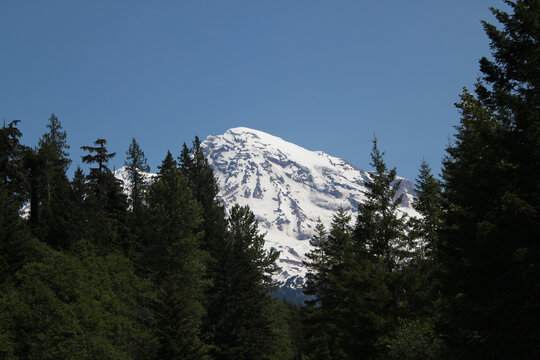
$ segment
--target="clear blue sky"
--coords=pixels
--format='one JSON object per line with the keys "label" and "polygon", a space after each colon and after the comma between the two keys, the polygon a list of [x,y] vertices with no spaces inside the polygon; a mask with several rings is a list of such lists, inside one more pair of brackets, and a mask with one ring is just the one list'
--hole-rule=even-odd
{"label": "clear blue sky", "polygon": [[34,146],[44,132],[48,117],[53,112],[59,117],[68,134],[74,168],[80,161],[81,145],[90,145],[96,138],[105,137],[117,155],[111,166],[121,167],[132,136],[140,143],[154,171],[168,149],[177,155],[183,142],[191,142],[193,138],[221,134],[231,127],[244,126],[268,132],[311,150],[321,150],[368,170],[372,136],[376,133],[389,166],[396,166],[400,175],[414,180],[422,157],[429,161],[436,172],[459,116],[453,105],[463,86],[472,87],[479,74],[478,59],[489,54],[489,44],[480,22],[481,18],[496,23],[488,7],[503,7],[501,0],[407,1],[294,1],[20,1],[2,0],[0,4],[0,119],[20,119],[25,144]]}

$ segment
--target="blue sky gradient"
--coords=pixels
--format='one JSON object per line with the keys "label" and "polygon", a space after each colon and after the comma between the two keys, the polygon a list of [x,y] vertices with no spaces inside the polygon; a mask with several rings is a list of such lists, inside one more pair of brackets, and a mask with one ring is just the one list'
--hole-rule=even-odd
{"label": "blue sky gradient", "polygon": [[19,1],[3,0],[0,5],[0,119],[20,119],[25,144],[34,146],[43,133],[50,113],[54,112],[61,120],[71,145],[72,171],[80,162],[81,146],[91,144],[96,138],[105,137],[117,155],[111,167],[122,167],[131,136],[137,139],[155,171],[168,149],[177,155],[183,142],[191,142],[195,135],[202,137],[220,134],[233,127],[244,126],[267,132],[312,150],[320,150],[342,158],[363,169],[369,170],[371,139],[376,133],[389,167],[397,166],[399,175],[414,179],[423,156],[438,173],[445,148],[460,118],[454,107],[463,86],[472,87],[479,74],[478,59],[489,54],[489,42],[483,31],[480,19],[495,23],[488,6],[503,7],[502,1],[468,0],[441,1],[138,1]]}

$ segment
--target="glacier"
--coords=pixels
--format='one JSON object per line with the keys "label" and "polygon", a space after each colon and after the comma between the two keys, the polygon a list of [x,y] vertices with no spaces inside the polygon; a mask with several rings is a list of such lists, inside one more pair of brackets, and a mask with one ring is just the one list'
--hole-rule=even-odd
{"label": "glacier", "polygon": [[[310,249],[309,239],[313,236],[318,219],[328,228],[337,209],[341,207],[353,214],[352,220],[357,210],[357,204],[365,199],[366,183],[371,181],[370,173],[354,166],[346,161],[319,151],[311,151],[275,136],[264,132],[244,127],[238,127],[227,130],[223,135],[209,136],[201,145],[209,164],[212,168],[220,190],[219,197],[227,211],[236,203],[249,206],[257,218],[260,232],[265,233],[266,249],[274,248],[280,252],[277,265],[281,268],[274,278],[286,292],[299,294],[307,272],[304,262]],[[411,181],[398,177],[401,182],[397,196],[403,195],[398,212],[415,217],[419,216],[412,206],[415,194],[414,185]],[[115,171],[115,176],[123,182],[125,191],[129,192],[130,181],[125,167]],[[155,174],[148,173],[146,178],[150,183]]]}

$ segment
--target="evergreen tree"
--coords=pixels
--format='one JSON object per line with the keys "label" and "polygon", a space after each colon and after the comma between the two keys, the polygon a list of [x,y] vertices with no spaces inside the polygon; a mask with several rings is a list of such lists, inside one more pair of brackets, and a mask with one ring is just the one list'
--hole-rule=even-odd
{"label": "evergreen tree", "polygon": [[88,186],[87,185],[88,194],[84,201],[87,212],[89,216],[88,220],[90,233],[90,239],[104,251],[121,250],[127,253],[130,246],[127,236],[126,218],[127,212],[127,199],[123,191],[119,180],[117,180],[112,172],[107,166],[108,161],[115,156],[115,153],[108,153],[106,146],[106,140],[102,139],[97,139],[94,143],[95,147],[89,146],[84,146],[80,148],[90,153],[82,157],[83,162],[89,164],[96,164],[98,167],[91,167],[90,172],[87,176]]}
{"label": "evergreen tree", "polygon": [[292,310],[284,303],[280,301],[274,301],[270,309],[270,316],[271,322],[270,326],[271,346],[267,358],[271,360],[293,360],[300,359],[297,348],[294,343],[295,340],[293,332],[293,326],[298,324],[292,324],[291,313]]}
{"label": "evergreen tree", "polygon": [[160,173],[164,172],[167,170],[173,169],[177,167],[178,164],[170,152],[171,151],[167,151],[167,154],[165,158],[162,162],[162,163],[158,168],[160,171]]}
{"label": "evergreen tree", "polygon": [[144,202],[148,186],[146,175],[151,169],[147,164],[147,160],[142,150],[134,138],[133,139],[126,154],[127,158],[125,164],[129,179],[131,181],[130,188],[129,202],[131,206],[131,211],[129,212],[127,220],[130,232],[130,240],[126,250],[131,257],[139,255],[143,250],[141,249],[142,243],[142,234],[145,224],[146,217],[144,205]]}
{"label": "evergreen tree", "polygon": [[220,258],[222,272],[216,275],[214,288],[220,294],[221,302],[215,305],[213,317],[215,329],[213,357],[217,359],[265,359],[272,351],[272,347],[276,340],[272,333],[272,305],[274,300],[270,297],[269,292],[274,286],[271,276],[277,269],[275,262],[278,256],[277,252],[273,250],[268,252],[264,250],[264,235],[259,233],[255,216],[248,206],[233,205],[228,222],[228,235],[225,241],[224,256]]}
{"label": "evergreen tree", "polygon": [[451,357],[463,359],[513,358],[534,359],[539,357],[538,345],[540,338],[538,328],[540,309],[540,272],[537,266],[540,262],[540,191],[538,187],[540,172],[540,139],[538,135],[540,126],[540,90],[540,59],[538,55],[540,4],[539,0],[519,0],[514,2],[506,1],[513,13],[492,9],[502,28],[484,22],[484,28],[491,41],[492,59],[483,58],[479,61],[482,78],[476,86],[477,98],[465,90],[458,105],[462,118],[453,142],[448,148],[443,170],[445,210],[445,225],[440,237],[441,280],[445,305],[440,326],[446,337]]}
{"label": "evergreen tree", "polygon": [[307,256],[310,261],[306,264],[310,270],[307,277],[304,293],[315,298],[307,302],[306,315],[306,333],[308,340],[308,351],[310,359],[327,359],[342,358],[346,356],[343,352],[341,341],[343,337],[342,325],[348,320],[343,318],[342,303],[347,291],[343,287],[346,257],[346,252],[351,245],[352,237],[351,216],[343,208],[339,208],[333,218],[329,234],[327,234],[323,224],[319,221],[316,227],[316,233],[310,241],[313,249]]}
{"label": "evergreen tree", "polygon": [[29,231],[19,215],[19,211],[24,203],[26,195],[25,187],[27,176],[24,170],[24,162],[23,155],[26,149],[20,144],[19,138],[23,135],[16,126],[19,121],[14,121],[0,128],[0,285],[13,279],[15,274],[25,263],[34,258],[31,249],[31,240]]}
{"label": "evergreen tree", "polygon": [[[209,254],[207,266],[206,277],[211,285],[207,290],[205,296],[205,307],[208,312],[204,322],[203,331],[206,342],[213,343],[212,339],[216,332],[216,327],[226,294],[222,292],[228,284],[220,283],[223,274],[227,271],[226,267],[229,262],[226,245],[226,229],[227,225],[224,208],[218,198],[219,191],[213,171],[203,153],[200,140],[196,136],[191,149],[184,144],[178,160],[178,166],[180,170],[188,180],[193,195],[203,208],[201,229],[204,233],[202,244],[204,250]],[[177,165],[168,153],[161,169]]]}
{"label": "evergreen tree", "polygon": [[9,342],[0,344],[0,355],[3,351],[6,359],[64,359],[68,358],[85,359],[147,359],[154,357],[156,344],[151,328],[154,324],[149,310],[140,304],[150,301],[153,295],[148,282],[141,281],[133,274],[133,270],[127,259],[117,255],[102,257],[88,254],[81,258],[56,251],[41,242],[33,242],[33,249],[38,255],[39,260],[27,263],[16,275],[16,282],[11,286],[3,286],[0,298],[0,330]]}
{"label": "evergreen tree", "polygon": [[100,174],[108,171],[106,165],[110,159],[116,155],[116,153],[108,153],[105,146],[107,142],[104,138],[98,138],[94,143],[94,145],[99,145],[94,147],[90,146],[82,146],[81,149],[89,152],[89,154],[82,157],[84,163],[92,164],[96,164],[99,166],[96,168],[92,168],[93,172]]}
{"label": "evergreen tree", "polygon": [[86,181],[86,177],[83,171],[79,166],[74,173],[73,178],[70,184],[72,204],[71,226],[78,230],[74,232],[72,242],[75,243],[83,239],[89,240],[89,235],[90,231],[87,219],[91,218],[91,214],[89,214],[90,206],[87,206],[88,195],[89,193],[88,185]]}
{"label": "evergreen tree", "polygon": [[355,237],[359,245],[371,256],[384,265],[389,273],[393,271],[401,260],[407,256],[406,248],[407,244],[404,234],[405,227],[404,218],[399,216],[397,211],[403,195],[397,196],[401,181],[396,179],[396,169],[388,170],[383,158],[384,153],[379,150],[376,137],[374,138],[371,156],[371,164],[375,171],[371,173],[372,181],[366,183],[367,190],[365,202],[358,204],[359,213],[355,230]]}
{"label": "evergreen tree", "polygon": [[148,195],[148,213],[150,226],[146,233],[147,252],[145,257],[150,275],[160,288],[158,312],[160,345],[159,350],[159,358],[170,359],[206,359],[208,348],[201,338],[200,331],[204,309],[202,303],[204,290],[206,283],[203,278],[206,261],[206,253],[201,250],[201,239],[203,234],[199,230],[202,219],[201,209],[193,197],[186,178],[176,168],[166,169],[162,168],[160,175],[150,187]]}
{"label": "evergreen tree", "polygon": [[38,150],[32,155],[30,179],[32,196],[31,207],[31,219],[34,235],[56,248],[64,248],[69,246],[70,239],[76,230],[70,227],[72,210],[69,182],[66,172],[71,162],[68,157],[67,149],[69,149],[66,133],[63,129],[60,120],[52,113],[47,126],[48,130],[38,142]]}
{"label": "evergreen tree", "polygon": [[393,332],[398,319],[406,304],[402,276],[402,267],[406,259],[410,256],[406,240],[404,216],[399,216],[397,210],[402,198],[396,195],[401,182],[396,180],[396,169],[388,170],[376,140],[374,139],[371,155],[374,171],[371,175],[372,181],[366,184],[367,190],[365,202],[358,204],[358,215],[351,246],[346,249],[342,286],[345,292],[342,304],[341,317],[344,321],[341,326],[343,332],[342,343],[344,358],[384,358],[387,349],[386,344],[388,336]]}
{"label": "evergreen tree", "polygon": [[220,246],[225,233],[226,224],[224,211],[224,207],[218,199],[219,189],[213,171],[204,155],[199,138],[196,136],[191,149],[184,144],[179,159],[179,167],[188,180],[194,196],[204,209],[204,216],[203,229],[205,234],[204,241],[204,245],[212,257],[219,256]]}
{"label": "evergreen tree", "polygon": [[334,359],[383,358],[387,352],[388,339],[394,331],[399,317],[403,313],[406,306],[406,299],[404,295],[403,268],[406,260],[411,256],[406,234],[406,226],[404,216],[400,216],[397,210],[402,198],[397,195],[400,183],[396,178],[396,169],[388,171],[376,139],[374,139],[371,157],[375,171],[371,174],[372,181],[365,184],[368,189],[364,203],[359,204],[356,226],[352,229],[349,223],[351,219],[341,208],[335,215],[329,235],[326,237],[322,225],[317,225],[317,234],[312,240],[313,251],[308,255],[310,271],[306,288],[306,294],[316,296],[315,300],[309,303],[306,311],[307,323],[308,351],[310,359]]}
{"label": "evergreen tree", "polygon": [[127,157],[125,164],[127,170],[131,181],[130,201],[134,213],[137,213],[143,205],[144,196],[147,186],[146,178],[142,172],[149,172],[150,168],[147,164],[147,160],[144,153],[134,138],[132,138],[132,141],[127,152],[126,153]]}
{"label": "evergreen tree", "polygon": [[[438,263],[439,233],[443,226],[443,212],[442,185],[432,174],[428,162],[422,161],[418,177],[416,181],[416,197],[412,205],[421,217],[409,219],[409,236],[413,249],[413,253],[403,270],[409,308],[409,318],[416,323],[426,317],[430,318],[428,322],[433,323],[433,317],[437,316],[437,307],[440,299],[439,292],[439,286],[435,274],[438,270]],[[404,328],[411,329],[410,324],[403,323]]]}
{"label": "evergreen tree", "polygon": [[411,219],[411,232],[413,237],[420,240],[420,247],[423,257],[433,259],[434,255],[433,253],[437,246],[438,233],[442,226],[442,184],[432,174],[429,165],[426,161],[422,161],[418,177],[416,181],[416,197],[413,203],[413,207],[422,217],[418,219]]}
{"label": "evergreen tree", "polygon": [[436,280],[437,262],[438,234],[442,226],[442,204],[441,183],[432,175],[428,162],[422,161],[418,177],[416,181],[416,197],[413,203],[413,208],[420,214],[419,218],[409,218],[409,235],[414,251],[401,268],[403,287],[406,296],[403,308],[399,315],[398,325],[391,334],[387,336],[386,345],[388,351],[386,355],[387,359],[439,359],[444,353],[442,349],[442,341],[436,331],[435,325],[439,317],[439,286]]}
{"label": "evergreen tree", "polygon": [[14,201],[14,205],[20,207],[27,200],[28,194],[28,185],[27,187],[28,176],[24,164],[24,157],[29,149],[19,143],[19,138],[23,135],[17,127],[19,120],[14,120],[5,127],[5,123],[0,130],[0,185],[4,187],[8,193],[12,195],[11,200]]}

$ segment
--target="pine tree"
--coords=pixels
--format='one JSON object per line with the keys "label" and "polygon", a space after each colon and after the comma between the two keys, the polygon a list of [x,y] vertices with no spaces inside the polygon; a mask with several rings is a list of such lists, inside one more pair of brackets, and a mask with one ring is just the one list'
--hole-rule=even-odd
{"label": "pine tree", "polygon": [[272,333],[272,309],[274,300],[270,297],[269,292],[274,286],[271,276],[277,269],[275,262],[280,254],[274,250],[264,251],[264,235],[259,233],[257,222],[253,213],[247,206],[234,205],[231,209],[230,216],[228,220],[228,234],[224,247],[225,255],[218,260],[223,261],[222,272],[215,277],[216,282],[214,288],[220,295],[221,303],[215,305],[213,317],[215,329],[215,335],[213,339],[214,350],[213,354],[214,358],[226,360],[231,359],[265,359],[271,352],[275,340]]}
{"label": "pine tree", "polygon": [[429,165],[426,161],[422,161],[418,177],[416,181],[416,197],[413,203],[413,207],[422,217],[418,219],[411,219],[412,236],[420,240],[421,255],[426,258],[434,258],[433,252],[437,247],[437,243],[438,233],[442,226],[442,184],[432,174]]}
{"label": "pine tree", "polygon": [[14,121],[0,128],[0,286],[13,279],[16,272],[28,261],[32,260],[34,256],[31,250],[31,239],[29,231],[19,215],[19,211],[24,203],[26,196],[26,184],[27,174],[24,169],[24,161],[23,156],[27,149],[18,141],[22,134],[16,126],[19,121]]}
{"label": "pine tree", "polygon": [[376,137],[374,138],[371,156],[371,164],[375,171],[371,173],[372,181],[366,183],[367,190],[365,202],[359,203],[358,208],[359,213],[355,230],[356,238],[359,245],[365,249],[367,253],[385,266],[388,272],[392,272],[401,260],[408,255],[405,249],[407,244],[404,235],[405,225],[403,216],[399,216],[397,210],[402,200],[403,195],[397,196],[401,181],[396,179],[397,173],[395,168],[389,171],[383,159],[384,154],[379,150]]}
{"label": "pine tree", "polygon": [[160,175],[150,187],[148,195],[148,213],[150,226],[146,232],[146,266],[150,274],[160,289],[158,312],[160,345],[159,350],[159,358],[206,359],[208,350],[200,334],[204,308],[202,304],[204,290],[207,285],[203,278],[207,255],[201,248],[201,239],[203,235],[199,230],[202,219],[202,211],[192,195],[187,179],[176,168],[166,169],[162,168]]}
{"label": "pine tree", "polygon": [[204,245],[213,257],[219,250],[219,244],[223,238],[226,225],[224,213],[224,207],[218,199],[219,189],[213,171],[204,155],[199,137],[195,137],[192,148],[188,148],[186,144],[183,144],[183,148],[179,157],[179,167],[188,180],[194,196],[204,209],[204,221],[203,226],[205,234]]}
{"label": "pine tree", "polygon": [[319,302],[318,296],[319,288],[326,280],[327,257],[324,250],[324,247],[327,242],[327,232],[324,225],[319,218],[315,227],[315,233],[310,240],[311,249],[309,253],[306,254],[308,261],[304,263],[308,268],[309,270],[306,276],[306,281],[304,285],[304,294],[310,297],[315,297],[312,299],[307,301],[306,303],[313,306]]}
{"label": "pine tree", "polygon": [[514,358],[531,359],[538,358],[540,299],[540,273],[537,265],[540,261],[540,192],[538,186],[540,171],[539,105],[540,59],[538,55],[540,4],[539,0],[521,0],[514,2],[506,1],[513,13],[492,9],[502,28],[484,22],[485,31],[490,39],[493,60],[480,59],[482,78],[476,86],[476,97],[465,90],[458,106],[462,117],[454,142],[448,148],[443,170],[445,210],[445,224],[440,241],[441,282],[445,304],[441,326],[454,358]]}
{"label": "pine tree", "polygon": [[82,157],[83,163],[92,164],[96,164],[98,167],[91,168],[88,178],[90,182],[96,185],[96,191],[98,197],[102,196],[103,190],[101,187],[105,181],[105,176],[110,173],[110,171],[107,166],[110,159],[114,157],[117,153],[108,153],[105,146],[107,142],[105,139],[99,138],[94,143],[95,146],[82,146],[81,149],[88,152],[89,154]]}
{"label": "pine tree", "polygon": [[352,237],[351,216],[343,208],[339,208],[333,218],[329,234],[327,234],[323,224],[319,221],[316,227],[316,232],[310,243],[313,247],[311,252],[307,254],[309,271],[304,291],[306,295],[312,296],[313,300],[307,301],[306,314],[306,333],[308,340],[309,359],[325,359],[342,358],[346,356],[343,352],[341,341],[343,334],[341,327],[347,321],[342,315],[342,302],[347,291],[343,286],[345,272],[346,252],[351,245]]}
{"label": "pine tree", "polygon": [[305,294],[315,296],[315,300],[309,302],[306,311],[306,332],[308,340],[308,359],[350,359],[365,358],[369,359],[383,357],[387,354],[388,339],[394,331],[399,317],[406,306],[406,299],[404,295],[405,285],[402,278],[404,264],[411,255],[408,248],[405,219],[397,213],[402,196],[397,196],[400,183],[396,178],[396,169],[388,171],[376,139],[374,139],[371,157],[374,171],[371,175],[371,182],[366,183],[368,191],[364,202],[359,204],[356,225],[353,230],[349,224],[351,218],[341,209],[335,214],[329,236],[326,236],[322,225],[317,225],[317,233],[310,244],[315,248],[308,254],[310,270]]}
{"label": "pine tree", "polygon": [[177,167],[177,163],[170,151],[167,151],[167,154],[165,158],[162,162],[162,163],[158,168],[160,171],[160,173],[164,172],[167,170],[173,169]]}
{"label": "pine tree", "polygon": [[66,133],[63,129],[60,120],[52,113],[47,126],[48,130],[38,142],[38,149],[33,156],[30,177],[32,195],[31,208],[31,219],[34,235],[56,248],[65,248],[69,246],[70,240],[76,230],[71,227],[72,206],[69,182],[66,172],[71,162],[68,157],[67,149],[69,149]]}
{"label": "pine tree", "polygon": [[127,158],[125,164],[131,184],[130,189],[129,202],[131,206],[131,210],[128,214],[127,222],[130,231],[128,244],[126,245],[129,256],[133,258],[139,256],[142,251],[141,247],[143,242],[142,233],[145,226],[146,217],[145,210],[145,199],[148,187],[146,175],[150,170],[144,153],[134,138],[133,139],[126,154]]}
{"label": "pine tree", "polygon": [[90,239],[105,252],[116,250],[120,250],[126,253],[129,251],[130,245],[126,235],[127,233],[126,221],[127,211],[127,199],[123,191],[119,180],[117,180],[112,172],[107,166],[110,159],[115,156],[115,153],[108,153],[105,139],[97,139],[94,143],[95,147],[89,146],[84,146],[80,148],[90,153],[82,157],[83,162],[89,164],[96,164],[98,167],[91,167],[90,172],[87,176],[88,185],[87,187],[88,193],[84,203],[86,208],[86,212],[89,216],[88,220],[90,233]]}
{"label": "pine tree", "polygon": [[[4,333],[9,341],[9,348],[4,350],[11,352],[11,359],[64,359],[68,358],[85,359],[143,359],[152,358],[155,354],[156,341],[151,328],[154,324],[151,319],[150,311],[142,305],[151,300],[153,295],[148,282],[142,281],[135,276],[131,265],[124,257],[117,255],[101,257],[90,254],[80,257],[56,251],[41,242],[33,242],[33,251],[39,254],[39,260],[30,262],[17,272],[15,285],[3,288],[0,294],[0,317]],[[0,354],[5,344],[1,343]]]}
{"label": "pine tree", "polygon": [[[216,334],[216,325],[221,314],[222,305],[224,301],[226,283],[222,283],[222,275],[226,272],[229,261],[226,247],[227,225],[224,208],[218,198],[219,189],[213,171],[203,153],[200,140],[196,137],[191,148],[184,144],[178,160],[178,166],[180,170],[188,180],[193,196],[203,208],[201,229],[204,233],[202,244],[204,250],[209,254],[207,266],[206,277],[211,285],[207,290],[205,296],[205,306],[207,313],[204,323],[203,331],[206,341],[210,343],[214,342],[213,338]],[[168,153],[163,165],[167,167],[175,165]]]}
{"label": "pine tree", "polygon": [[130,202],[134,213],[138,212],[143,205],[144,195],[147,187],[147,183],[143,172],[149,172],[150,168],[147,163],[147,160],[144,153],[134,138],[132,138],[132,141],[127,152],[126,151],[127,158],[125,162],[125,165],[129,175],[131,182]]}
{"label": "pine tree", "polygon": [[408,224],[410,230],[408,236],[413,247],[411,257],[401,266],[402,286],[406,295],[402,310],[399,315],[398,324],[388,337],[386,343],[388,351],[385,356],[389,359],[440,359],[443,353],[441,337],[436,331],[435,325],[439,315],[439,305],[440,301],[439,288],[435,275],[437,271],[437,261],[438,235],[442,225],[442,185],[432,174],[428,162],[422,161],[418,177],[416,181],[416,197],[413,203],[413,208],[420,214],[419,218],[410,218]]}
{"label": "pine tree", "polygon": [[396,180],[396,169],[388,170],[383,158],[383,154],[378,147],[377,139],[374,139],[371,155],[374,171],[371,175],[372,181],[365,184],[368,189],[365,201],[358,205],[358,215],[351,246],[346,249],[342,286],[345,293],[340,317],[345,321],[340,325],[344,334],[341,340],[344,357],[352,359],[360,357],[370,358],[383,357],[386,352],[387,337],[393,332],[399,317],[406,303],[402,278],[402,267],[405,260],[410,256],[406,240],[404,216],[398,215],[397,209],[401,201],[401,196],[397,196],[400,181]]}
{"label": "pine tree", "polygon": [[14,205],[21,206],[27,200],[28,194],[28,175],[25,169],[24,162],[24,157],[29,149],[21,144],[18,139],[23,135],[17,127],[19,120],[14,120],[5,127],[5,123],[0,130],[0,185],[4,186],[8,193],[14,195],[11,199],[15,202]]}

